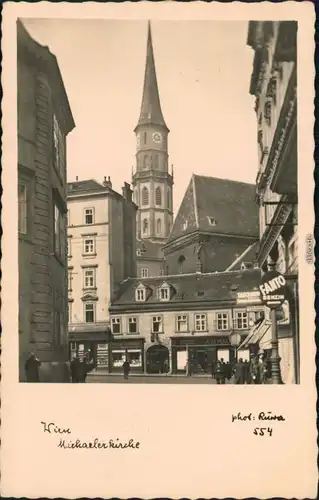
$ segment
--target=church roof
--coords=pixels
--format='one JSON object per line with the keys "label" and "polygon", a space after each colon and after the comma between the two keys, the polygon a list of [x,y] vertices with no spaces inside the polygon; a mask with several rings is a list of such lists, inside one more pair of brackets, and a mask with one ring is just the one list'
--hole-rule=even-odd
{"label": "church roof", "polygon": [[167,285],[171,287],[173,292],[169,303],[181,303],[181,307],[186,307],[187,302],[196,302],[201,303],[206,302],[220,304],[225,301],[236,300],[235,294],[238,292],[258,291],[258,287],[260,283],[261,273],[260,269],[226,272],[182,274],[167,276],[147,278],[129,278],[122,282],[117,292],[117,298],[113,302],[112,306],[123,306],[135,303],[135,291],[137,286],[144,285],[149,292],[147,300],[143,303],[136,303],[136,307],[143,308],[147,304],[162,304],[162,308],[168,307],[161,302],[157,291],[159,287]]}
{"label": "church roof", "polygon": [[163,247],[163,243],[161,243],[145,240],[140,240],[138,239],[136,243],[136,251],[141,250],[143,253],[136,258],[140,259],[164,259]]}
{"label": "church roof", "polygon": [[198,175],[193,175],[186,191],[174,222],[174,224],[168,240],[170,242],[182,236],[195,232],[195,231],[212,233],[251,237],[257,239],[259,235],[259,225],[258,208],[254,201],[255,191],[255,185],[242,182]]}
{"label": "church roof", "polygon": [[72,182],[68,182],[67,186],[68,190],[68,194],[74,194],[95,191],[93,192],[100,191],[105,191],[106,189],[102,184],[93,179],[89,179],[89,180],[78,181]]}
{"label": "church roof", "polygon": [[158,87],[155,64],[152,41],[150,22],[148,25],[147,50],[143,94],[140,115],[137,126],[150,124],[163,126],[167,129],[163,116],[161,108]]}

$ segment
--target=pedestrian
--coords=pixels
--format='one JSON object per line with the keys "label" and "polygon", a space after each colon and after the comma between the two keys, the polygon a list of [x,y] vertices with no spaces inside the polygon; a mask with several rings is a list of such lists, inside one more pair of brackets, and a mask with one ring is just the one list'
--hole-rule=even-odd
{"label": "pedestrian", "polygon": [[225,364],[223,358],[220,359],[222,360],[218,360],[216,364],[215,375],[215,379],[216,377],[217,384],[225,384]]}
{"label": "pedestrian", "polygon": [[41,364],[40,360],[37,358],[33,352],[31,352],[25,364],[25,370],[26,378],[27,382],[40,382],[39,372],[39,368]]}
{"label": "pedestrian", "polygon": [[79,372],[79,382],[85,383],[87,378],[87,374],[94,368],[94,363],[89,360],[89,354],[87,353],[84,354],[82,361],[80,361]]}
{"label": "pedestrian", "polygon": [[70,364],[71,375],[72,383],[79,383],[81,379],[81,363],[77,355],[74,355],[74,356]]}
{"label": "pedestrian", "polygon": [[249,384],[249,364],[247,359],[245,359],[243,365],[244,363],[244,369],[243,367],[244,375],[244,382],[245,384]]}
{"label": "pedestrian", "polygon": [[241,357],[237,363],[236,363],[234,367],[235,379],[235,384],[244,384],[245,382],[244,371],[245,367],[244,366],[243,360]]}
{"label": "pedestrian", "polygon": [[267,382],[267,363],[264,356],[264,352],[261,348],[258,353],[258,359],[257,364],[258,368],[257,373],[258,373],[257,378],[257,383],[260,384],[266,384]]}
{"label": "pedestrian", "polygon": [[125,362],[123,364],[124,379],[128,380],[128,376],[130,371],[130,364],[128,360],[128,358],[126,358]]}
{"label": "pedestrian", "polygon": [[251,355],[249,370],[250,383],[253,384],[257,384],[258,382],[258,367],[256,355],[252,354]]}

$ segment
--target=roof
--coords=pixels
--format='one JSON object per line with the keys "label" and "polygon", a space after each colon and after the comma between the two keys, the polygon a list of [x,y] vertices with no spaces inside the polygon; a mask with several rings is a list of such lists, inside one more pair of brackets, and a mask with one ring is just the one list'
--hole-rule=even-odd
{"label": "roof", "polygon": [[258,239],[259,233],[259,223],[258,208],[254,201],[256,185],[247,183],[193,174],[181,204],[168,240],[170,242],[180,237],[197,231],[201,232],[249,237]]}
{"label": "roof", "polygon": [[108,190],[109,189],[105,187],[100,183],[95,180],[91,179],[89,180],[70,182],[69,181],[67,185],[68,193],[69,194],[82,194],[91,192],[95,192],[99,191],[104,192]]}
{"label": "roof", "polygon": [[142,250],[142,255],[137,257],[137,259],[142,259],[144,258],[149,259],[164,259],[163,246],[165,245],[162,243],[154,242],[147,240],[139,240],[139,238],[136,242],[136,250]]}
{"label": "roof", "polygon": [[[173,292],[170,303],[202,302],[207,301],[211,302],[215,301],[219,303],[231,300],[234,300],[234,292],[246,292],[257,290],[261,279],[261,269],[254,269],[252,270],[201,274],[199,273],[147,278],[130,278],[122,282],[117,292],[117,299],[113,301],[112,306],[121,305],[127,305],[135,303],[135,291],[136,287],[142,284],[147,287],[150,293],[146,303],[155,305],[161,303],[156,292],[159,287],[166,283],[171,286]],[[136,304],[141,307],[145,306],[145,302]]]}
{"label": "roof", "polygon": [[257,260],[257,256],[259,248],[259,241],[255,242],[244,250],[244,252],[237,257],[225,271],[229,271],[240,270],[242,265],[249,266],[254,265],[254,264]]}
{"label": "roof", "polygon": [[146,62],[145,71],[143,93],[140,115],[137,126],[153,124],[154,125],[160,125],[167,129],[162,112],[160,102],[158,87],[155,64],[150,23],[148,23],[147,48]]}
{"label": "roof", "polygon": [[75,128],[75,124],[71,110],[67,94],[65,89],[63,80],[55,54],[51,53],[48,47],[42,45],[32,38],[19,18],[17,21],[17,49],[18,59],[31,58],[36,63],[41,64],[41,70],[45,72],[48,76],[55,93],[59,98],[63,106],[59,106],[60,111],[63,113],[66,134]]}

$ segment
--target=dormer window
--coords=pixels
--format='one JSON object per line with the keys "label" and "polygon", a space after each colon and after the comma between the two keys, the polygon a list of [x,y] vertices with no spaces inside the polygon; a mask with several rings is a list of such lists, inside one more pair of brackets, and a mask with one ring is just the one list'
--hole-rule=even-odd
{"label": "dormer window", "polygon": [[211,226],[216,226],[217,222],[216,221],[213,217],[208,217],[208,221]]}
{"label": "dormer window", "polygon": [[169,301],[171,297],[171,289],[169,285],[167,283],[163,283],[161,287],[159,288],[158,293],[158,297],[160,301]]}
{"label": "dormer window", "polygon": [[146,299],[146,290],[144,286],[140,284],[136,289],[135,293],[135,297],[136,301],[140,302],[144,302]]}

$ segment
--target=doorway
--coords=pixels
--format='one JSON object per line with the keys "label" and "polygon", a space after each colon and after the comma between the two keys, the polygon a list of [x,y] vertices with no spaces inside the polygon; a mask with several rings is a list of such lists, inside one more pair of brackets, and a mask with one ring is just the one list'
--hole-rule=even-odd
{"label": "doorway", "polygon": [[152,374],[156,374],[167,373],[169,370],[169,351],[167,347],[160,344],[158,344],[150,347],[149,348],[146,353],[146,373]]}

